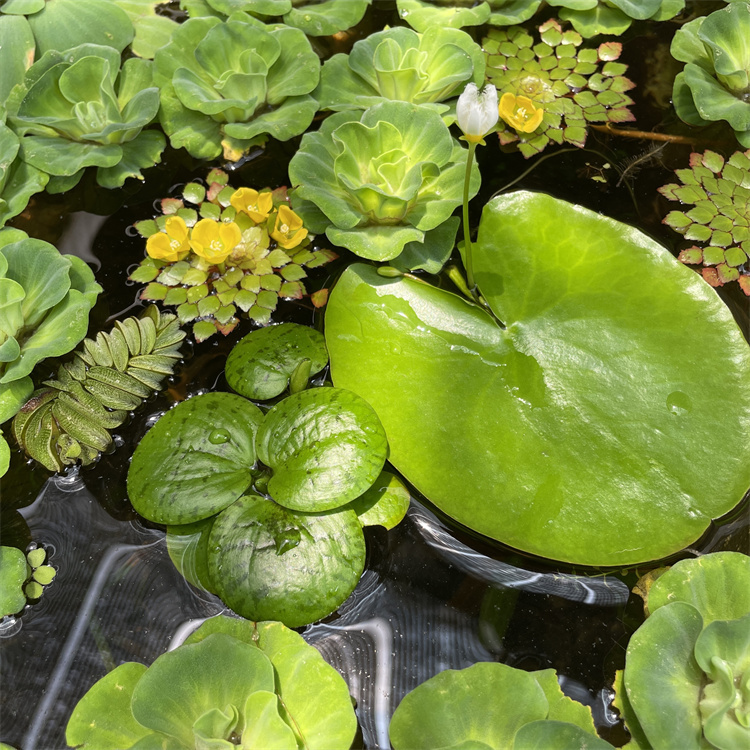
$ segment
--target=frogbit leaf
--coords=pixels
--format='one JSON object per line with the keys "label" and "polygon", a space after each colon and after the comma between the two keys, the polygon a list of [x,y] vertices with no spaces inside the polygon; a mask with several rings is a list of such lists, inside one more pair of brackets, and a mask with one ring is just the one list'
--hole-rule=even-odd
{"label": "frogbit leaf", "polygon": [[272,408],[265,417],[258,432],[256,446],[260,460],[274,471],[267,489],[276,502],[292,510],[309,511],[325,511],[344,505],[360,495],[371,486],[382,469],[387,453],[387,441],[381,424],[373,409],[362,398],[351,392],[335,388],[315,388],[291,395]]}
{"label": "frogbit leaf", "polygon": [[227,382],[238,393],[250,399],[265,400],[278,396],[288,387],[290,378],[302,359],[310,359],[310,374],[316,374],[328,363],[328,356],[322,334],[309,327],[292,323],[284,323],[255,330],[243,338],[232,350],[228,356],[225,371]]}
{"label": "frogbit leaf", "polygon": [[347,508],[320,514],[297,513],[282,507],[269,499],[254,495],[245,495],[218,516],[210,532],[208,562],[212,581],[220,598],[237,613],[251,620],[277,619],[289,627],[297,627],[319,620],[334,611],[353,591],[364,569],[365,545],[361,527],[355,513]]}
{"label": "frogbit leaf", "polygon": [[256,430],[262,419],[262,412],[253,404],[240,396],[224,393],[209,393],[189,399],[166,413],[146,435],[136,448],[128,475],[128,492],[135,509],[147,518],[155,522],[176,525],[194,522],[210,516],[230,505],[250,486],[255,459],[254,443]]}

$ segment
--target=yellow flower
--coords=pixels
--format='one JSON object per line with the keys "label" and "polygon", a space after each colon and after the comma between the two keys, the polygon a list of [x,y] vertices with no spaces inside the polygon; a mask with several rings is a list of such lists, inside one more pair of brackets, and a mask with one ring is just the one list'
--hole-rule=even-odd
{"label": "yellow flower", "polygon": [[202,219],[193,227],[189,241],[191,247],[196,254],[212,263],[222,263],[231,253],[234,248],[240,241],[242,236],[240,228],[233,222],[220,222],[209,219]]}
{"label": "yellow flower", "polygon": [[530,133],[537,129],[541,123],[544,113],[541,107],[537,108],[532,100],[524,96],[517,96],[507,91],[501,97],[498,109],[500,117],[518,132],[525,133]]}
{"label": "yellow flower", "polygon": [[189,254],[190,248],[188,240],[188,230],[183,218],[176,216],[172,216],[165,221],[165,231],[156,233],[149,237],[146,244],[147,254],[154,259],[175,262],[181,260]]}
{"label": "yellow flower", "polygon": [[271,238],[275,240],[279,246],[285,249],[290,249],[295,247],[301,243],[307,236],[308,230],[304,228],[302,219],[286,205],[281,205],[278,210],[273,229],[270,233]]}
{"label": "yellow flower", "polygon": [[256,224],[262,222],[266,219],[273,208],[273,197],[270,191],[259,192],[253,189],[243,187],[236,190],[230,198],[230,202],[237,212],[241,212],[247,214]]}

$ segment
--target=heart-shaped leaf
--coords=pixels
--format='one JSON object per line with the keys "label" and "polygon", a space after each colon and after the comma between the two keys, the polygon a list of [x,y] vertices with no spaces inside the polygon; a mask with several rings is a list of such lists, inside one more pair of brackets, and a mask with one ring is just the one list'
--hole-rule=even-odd
{"label": "heart-shaped leaf", "polygon": [[351,265],[335,287],[326,312],[326,333],[334,385],[355,391],[373,405],[387,432],[391,462],[431,501],[462,524],[515,547],[549,558],[590,565],[632,564],[669,555],[696,540],[713,519],[734,508],[750,485],[750,350],[729,311],[705,282],[652,240],[631,227],[546,195],[519,192],[495,199],[485,207],[475,250],[475,275],[481,291],[502,325],[488,312],[455,295],[410,278],[386,280],[368,266]]}
{"label": "heart-shaped leaf", "polygon": [[310,360],[310,375],[318,372],[328,363],[328,356],[323,336],[316,329],[293,323],[284,323],[255,330],[243,338],[232,350],[228,356],[225,371],[227,381],[234,390],[250,399],[266,400],[278,396],[286,389],[293,374],[303,360]]}
{"label": "heart-shaped leaf", "polygon": [[283,400],[269,411],[259,429],[256,444],[259,459],[274,471],[267,490],[276,501],[287,508],[309,512],[329,510],[348,503],[368,489],[379,475],[387,455],[388,446],[382,426],[371,406],[354,393],[336,388],[317,388],[297,393]]}
{"label": "heart-shaped leaf", "polygon": [[166,413],[142,439],[134,453],[128,476],[128,493],[135,509],[145,517],[158,523],[174,525],[191,523],[209,517],[231,504],[252,484],[251,472],[255,463],[255,433],[263,417],[262,412],[251,402],[237,395],[216,392],[191,398]]}
{"label": "heart-shaped leaf", "polygon": [[254,495],[245,495],[218,516],[210,532],[208,565],[213,584],[220,598],[239,615],[254,620],[278,620],[290,627],[302,626],[323,618],[335,610],[353,591],[364,569],[365,553],[364,537],[356,513],[348,508],[321,514],[294,513],[268,499]]}

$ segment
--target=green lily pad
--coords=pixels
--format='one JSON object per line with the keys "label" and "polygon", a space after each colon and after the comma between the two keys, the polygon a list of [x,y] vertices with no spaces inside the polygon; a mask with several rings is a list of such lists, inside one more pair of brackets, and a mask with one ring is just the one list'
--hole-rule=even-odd
{"label": "green lily pad", "polygon": [[399,524],[406,514],[410,503],[410,493],[400,478],[390,472],[383,471],[369,489],[351,503],[349,507],[356,512],[362,526],[379,525],[389,530]]}
{"label": "green lily pad", "polygon": [[208,393],[187,400],[165,414],[143,438],[134,452],[127,483],[129,496],[136,510],[149,520],[170,525],[191,523],[211,516],[234,502],[252,483],[252,472],[255,462],[255,434],[263,416],[259,408],[242,397],[225,393]]}
{"label": "green lily pad", "polygon": [[649,613],[653,614],[659,608],[674,602],[684,602],[695,607],[702,616],[704,627],[716,620],[734,620],[750,612],[750,556],[737,552],[725,551],[679,561],[653,583],[648,592],[647,605]]}
{"label": "green lily pad", "polygon": [[613,745],[585,731],[576,725],[565,722],[551,721],[537,721],[524,725],[517,733],[514,740],[513,750],[548,750],[553,747],[557,750],[580,750],[584,748],[588,750],[613,750]]}
{"label": "green lily pad", "polygon": [[334,611],[353,591],[364,569],[365,553],[364,536],[355,512],[347,509],[321,514],[308,514],[292,512],[263,497],[246,494],[218,516],[209,536],[209,570],[216,592],[226,604],[243,617],[255,620],[278,620],[290,627],[297,627],[319,620]]}
{"label": "green lily pad", "polygon": [[274,471],[268,485],[268,491],[275,501],[290,509],[311,512],[329,510],[343,505],[356,498],[371,486],[380,473],[387,455],[388,446],[382,426],[371,406],[354,393],[336,388],[316,388],[291,395],[272,408],[265,417],[258,431],[256,446],[259,459]]}
{"label": "green lily pad", "polygon": [[457,296],[414,279],[385,280],[369,267],[355,264],[345,272],[332,293],[326,312],[326,333],[334,385],[357,392],[373,406],[385,427],[393,465],[440,509],[467,527],[520,549],[549,558],[587,565],[628,565],[667,556],[695,541],[715,518],[734,508],[750,485],[750,350],[731,314],[708,285],[662,247],[633,228],[546,195],[520,192],[493,199],[484,209],[474,260],[475,276],[482,293],[502,325],[485,310]]}
{"label": "green lily pad", "polygon": [[23,591],[23,586],[28,574],[26,559],[22,551],[14,547],[1,546],[0,551],[0,617],[17,613],[26,605],[26,597]]}
{"label": "green lily pad", "polygon": [[294,323],[284,323],[255,330],[243,338],[232,350],[228,356],[225,371],[227,381],[234,390],[250,399],[266,400],[278,396],[288,387],[291,376],[303,360],[310,359],[310,374],[316,374],[329,362],[323,335],[314,329]]}

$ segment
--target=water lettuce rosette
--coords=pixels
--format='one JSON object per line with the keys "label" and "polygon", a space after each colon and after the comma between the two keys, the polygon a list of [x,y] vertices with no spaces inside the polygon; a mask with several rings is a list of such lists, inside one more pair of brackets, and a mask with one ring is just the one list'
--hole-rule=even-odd
{"label": "water lettuce rosette", "polygon": [[[421,31],[432,25],[458,27],[487,23],[498,26],[507,26],[521,23],[532,17],[543,5],[542,0],[485,0],[481,3],[470,0],[397,0],[400,16],[414,28]],[[629,28],[633,20],[648,20],[659,21],[672,18],[684,8],[685,0],[548,0],[547,5],[560,8],[558,14],[561,19],[570,21],[579,33],[588,38],[600,34],[620,34]]]}
{"label": "water lettuce rosette", "polygon": [[733,128],[738,141],[746,148],[750,148],[750,30],[750,5],[746,2],[733,2],[724,8],[689,22],[676,32],[670,50],[673,58],[686,63],[684,70],[675,77],[673,101],[678,116],[689,125],[705,125],[710,122],[724,120]]}
{"label": "water lettuce rosette", "polygon": [[363,17],[372,0],[182,0],[181,5],[191,17],[214,15],[230,16],[238,11],[247,13],[265,21],[282,19],[284,24],[301,30],[306,34],[312,36],[327,36],[348,29],[358,23]]}
{"label": "water lettuce rosette", "polygon": [[141,177],[140,170],[158,162],[165,143],[162,133],[143,130],[157,115],[159,103],[158,91],[151,80],[151,63],[133,57],[120,66],[120,54],[115,48],[92,44],[83,44],[65,52],[48,51],[28,70],[22,87],[14,90],[8,107],[13,128],[21,137],[21,154],[25,162],[53,176],[47,188],[51,192],[61,192],[74,186],[80,179],[86,167],[97,166],[97,181],[104,187],[120,187],[127,177]]}
{"label": "water lettuce rosette", "polygon": [[256,22],[233,21],[223,22],[215,17],[192,18],[178,27],[169,43],[156,52],[154,78],[161,91],[160,121],[174,148],[184,147],[196,158],[213,159],[223,154],[226,159],[235,160],[253,145],[264,142],[268,136],[285,141],[307,130],[317,109],[317,103],[310,94],[319,82],[320,61],[303,32],[286,26],[265,27]]}
{"label": "water lettuce rosette", "polygon": [[638,588],[645,589],[647,619],[632,636],[628,645],[624,671],[617,674],[615,705],[620,711],[637,747],[734,750],[750,746],[750,558],[743,553],[726,551],[680,561],[656,578],[655,582],[641,581]]}
{"label": "water lettuce rosette", "polygon": [[336,111],[365,109],[386,100],[406,101],[431,107],[443,115],[448,124],[455,119],[455,113],[446,101],[457,96],[469,81],[481,86],[484,80],[485,61],[481,48],[468,34],[458,29],[431,27],[423,35],[405,27],[396,27],[377,32],[355,43],[349,55],[339,54],[333,56],[323,65],[320,84],[315,94],[321,108]]}
{"label": "water lettuce rosette", "polygon": [[[293,208],[303,216],[306,225],[315,233],[325,232],[329,240],[363,257],[381,261],[396,258],[409,242],[423,243],[427,232],[435,229],[448,219],[462,200],[467,151],[453,138],[440,116],[434,110],[404,102],[381,102],[362,113],[340,112],[324,121],[319,131],[305,134],[289,166],[290,181],[297,187],[293,200]],[[472,168],[470,196],[477,194],[480,177],[475,164]]]}

